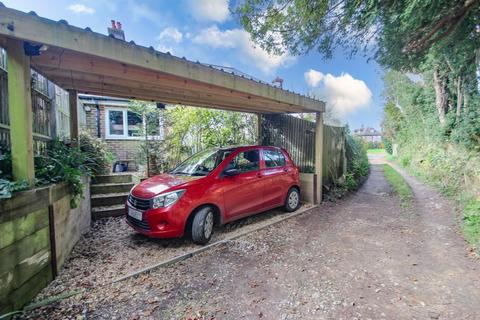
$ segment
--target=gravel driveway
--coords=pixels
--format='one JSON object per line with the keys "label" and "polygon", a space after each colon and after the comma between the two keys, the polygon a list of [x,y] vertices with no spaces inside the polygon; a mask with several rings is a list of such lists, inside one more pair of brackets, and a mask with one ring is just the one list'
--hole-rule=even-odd
{"label": "gravel driveway", "polygon": [[[359,191],[336,203],[326,203],[299,216],[230,242],[171,266],[112,285],[103,283],[145,260],[134,256],[156,256],[172,247],[187,251],[193,245],[183,242],[150,242],[141,237],[130,238],[131,251],[121,249],[126,243],[110,235],[103,240],[112,248],[110,252],[96,251],[77,252],[66,270],[39,297],[80,287],[96,286],[85,293],[35,311],[27,316],[32,318],[115,319],[480,319],[480,281],[479,262],[458,233],[456,219],[452,204],[414,179],[407,177],[415,193],[415,202],[411,208],[402,208],[385,179],[380,166],[374,164],[370,177]],[[103,264],[111,262],[119,266],[122,260],[126,266],[119,272]],[[105,222],[116,228],[116,220]],[[99,260],[98,255],[107,255]]]}

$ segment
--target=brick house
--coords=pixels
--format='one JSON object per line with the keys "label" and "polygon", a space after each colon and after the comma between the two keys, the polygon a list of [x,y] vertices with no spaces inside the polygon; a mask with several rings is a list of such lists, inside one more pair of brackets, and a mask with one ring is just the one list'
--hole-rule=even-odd
{"label": "brick house", "polygon": [[373,128],[369,127],[363,127],[363,126],[359,129],[355,129],[353,132],[354,135],[359,137],[365,141],[368,142],[376,143],[380,143],[382,140],[382,133],[379,131]]}
{"label": "brick house", "polygon": [[[79,122],[82,129],[95,137],[101,138],[107,144],[117,161],[128,165],[128,171],[135,171],[139,170],[139,161],[142,143],[145,141],[145,133],[144,129],[145,117],[136,113],[131,110],[131,101],[127,99],[82,94],[78,94],[78,99],[81,109]],[[164,139],[164,133],[162,115],[152,124],[158,128],[155,136],[149,136],[148,139]],[[157,107],[164,108],[163,104],[157,104]],[[152,123],[150,119],[148,123],[151,129]]]}

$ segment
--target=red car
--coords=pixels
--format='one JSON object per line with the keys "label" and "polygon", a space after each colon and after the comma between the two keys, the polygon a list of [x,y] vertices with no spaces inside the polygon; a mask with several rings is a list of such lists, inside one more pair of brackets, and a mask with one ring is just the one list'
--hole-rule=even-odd
{"label": "red car", "polygon": [[234,220],[277,207],[284,206],[287,211],[294,211],[300,206],[300,190],[299,171],[288,154],[284,149],[266,146],[245,146],[239,147],[209,149],[193,155],[168,174],[162,174],[145,180],[131,189],[126,205],[126,215],[128,224],[138,232],[150,237],[165,238],[181,237],[188,233],[196,244],[205,244],[211,239],[214,225],[221,225]]}

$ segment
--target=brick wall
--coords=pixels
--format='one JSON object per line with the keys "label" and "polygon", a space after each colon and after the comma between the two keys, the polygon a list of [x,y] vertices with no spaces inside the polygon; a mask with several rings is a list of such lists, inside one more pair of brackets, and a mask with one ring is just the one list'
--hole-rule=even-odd
{"label": "brick wall", "polygon": [[111,151],[115,156],[117,160],[135,160],[133,161],[129,161],[129,171],[134,171],[138,170],[139,160],[138,156],[142,142],[141,140],[123,139],[106,139],[106,133],[105,122],[106,112],[105,108],[109,108],[101,105],[97,108],[93,106],[90,111],[86,113],[86,130],[91,134],[96,137],[98,136],[97,121],[97,113],[99,114],[100,136],[105,142]]}

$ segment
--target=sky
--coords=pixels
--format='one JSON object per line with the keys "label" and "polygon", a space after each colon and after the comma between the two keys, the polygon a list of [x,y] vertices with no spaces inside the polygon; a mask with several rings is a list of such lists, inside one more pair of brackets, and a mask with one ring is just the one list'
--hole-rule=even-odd
{"label": "sky", "polygon": [[335,53],[332,59],[325,60],[318,53],[313,52],[300,56],[293,56],[287,53],[280,56],[273,56],[254,44],[239,24],[236,16],[231,13],[232,3],[226,0],[72,0],[1,0],[8,7],[27,12],[34,11],[40,16],[55,20],[66,19],[69,24],[84,28],[89,27],[96,32],[106,34],[111,20],[120,21],[127,40],[146,46],[152,46],[159,51],[166,52],[195,61],[223,66],[232,67],[269,83],[278,76],[284,80],[283,88],[300,93],[310,93],[326,101],[334,116],[354,129],[364,125],[379,129],[382,117],[383,98],[382,68],[362,55],[349,58],[347,53],[339,49]]}

